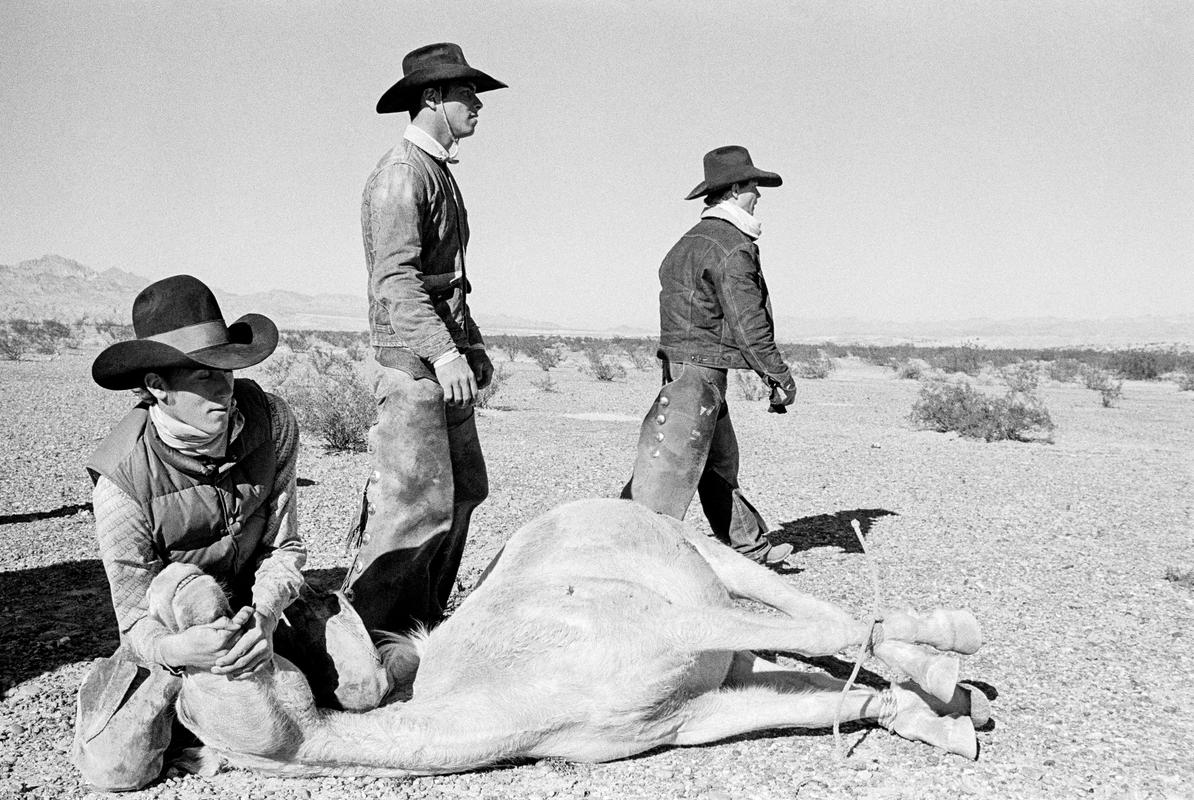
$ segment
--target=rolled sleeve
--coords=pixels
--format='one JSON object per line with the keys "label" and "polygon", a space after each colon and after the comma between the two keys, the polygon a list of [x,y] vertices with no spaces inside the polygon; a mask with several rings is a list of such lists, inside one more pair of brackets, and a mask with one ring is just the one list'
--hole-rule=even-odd
{"label": "rolled sleeve", "polygon": [[752,246],[736,248],[728,254],[714,282],[715,290],[727,322],[735,337],[737,346],[750,367],[768,382],[789,387],[795,382],[774,341],[774,326],[763,280]]}
{"label": "rolled sleeve", "polygon": [[369,279],[372,296],[386,307],[395,334],[419,357],[430,360],[455,346],[453,337],[436,311],[424,286],[422,257],[423,247],[422,225],[430,209],[428,190],[415,168],[399,161],[380,170],[372,178],[367,192],[371,241],[374,249]]}

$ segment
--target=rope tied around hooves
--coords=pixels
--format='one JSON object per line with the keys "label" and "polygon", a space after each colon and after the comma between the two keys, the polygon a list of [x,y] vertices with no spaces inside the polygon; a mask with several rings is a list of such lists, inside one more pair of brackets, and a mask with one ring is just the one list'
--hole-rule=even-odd
{"label": "rope tied around hooves", "polygon": [[840,718],[847,694],[854,684],[863,663],[875,644],[876,633],[882,621],[880,606],[879,581],[877,567],[866,546],[859,521],[855,518],[851,518],[851,527],[863,553],[868,567],[872,591],[872,619],[868,632],[857,653],[852,671],[841,691],[834,715],[833,730],[835,745],[839,759],[843,761],[849,756],[842,743],[840,732]]}

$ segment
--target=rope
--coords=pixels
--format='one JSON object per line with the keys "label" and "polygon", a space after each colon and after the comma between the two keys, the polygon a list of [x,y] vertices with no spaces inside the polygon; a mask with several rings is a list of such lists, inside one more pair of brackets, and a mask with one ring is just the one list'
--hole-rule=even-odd
{"label": "rope", "polygon": [[868,552],[858,520],[855,518],[851,520],[851,526],[862,551],[868,567],[872,591],[872,619],[868,632],[857,653],[852,671],[840,693],[834,716],[833,731],[835,746],[840,760],[844,761],[848,755],[842,744],[840,733],[840,718],[847,694],[853,686],[861,667],[873,645],[877,629],[881,622],[880,610],[879,578],[876,564]]}

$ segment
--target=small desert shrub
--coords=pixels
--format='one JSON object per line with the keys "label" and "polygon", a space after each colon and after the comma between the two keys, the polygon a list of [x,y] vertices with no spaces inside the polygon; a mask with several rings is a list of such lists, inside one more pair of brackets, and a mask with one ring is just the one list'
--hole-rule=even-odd
{"label": "small desert shrub", "polygon": [[15,361],[20,360],[23,354],[23,349],[18,339],[6,330],[0,330],[0,359],[4,360]]}
{"label": "small desert shrub", "polygon": [[1054,428],[1049,412],[1035,395],[1018,392],[1010,392],[1002,397],[991,396],[978,391],[969,382],[949,383],[934,381],[922,385],[918,399],[912,408],[911,420],[923,427],[940,432],[955,431],[962,435],[987,441],[1008,440],[1027,441],[1029,432],[1038,431],[1048,439]]}
{"label": "small desert shrub", "polygon": [[656,363],[655,349],[652,342],[648,340],[618,337],[614,337],[611,341],[612,345],[621,349],[625,354],[634,368],[640,371],[648,369]]}
{"label": "small desert shrub", "polygon": [[1171,566],[1166,569],[1165,579],[1184,588],[1190,589],[1194,589],[1194,569],[1186,567]]}
{"label": "small desert shrub", "polygon": [[312,342],[311,337],[308,333],[299,331],[283,331],[280,335],[280,340],[294,353],[303,353],[307,351],[311,348]]}
{"label": "small desert shrub", "polygon": [[532,380],[532,385],[541,392],[548,393],[559,393],[559,388],[549,373],[540,378]]}
{"label": "small desert shrub", "polygon": [[291,405],[302,429],[321,438],[329,451],[364,451],[367,446],[367,435],[376,418],[376,402],[372,393],[358,373],[356,365],[349,357],[330,350],[314,349],[302,354],[277,354],[262,367],[262,377]]}
{"label": "small desert shrub", "polygon": [[7,360],[19,360],[25,356],[32,354],[53,356],[58,354],[63,347],[78,347],[81,340],[81,330],[77,331],[67,324],[54,320],[35,321],[22,319],[17,319],[4,323],[0,323],[0,358]]}
{"label": "small desert shrub", "polygon": [[1087,389],[1099,392],[1103,407],[1113,407],[1123,395],[1123,380],[1116,381],[1108,372],[1095,368],[1088,368],[1084,374],[1084,384]]}
{"label": "small desert shrub", "polygon": [[603,382],[609,382],[626,377],[626,369],[611,356],[605,353],[597,346],[585,347],[584,353],[588,361],[588,369],[582,369],[590,374],[597,380]]}
{"label": "small desert shrub", "polygon": [[770,391],[756,373],[746,370],[735,370],[735,380],[739,394],[746,401],[759,401],[768,397]]}
{"label": "small desert shrub", "polygon": [[495,365],[488,385],[479,391],[474,401],[474,405],[478,408],[491,408],[493,399],[500,391],[503,384],[510,375],[509,371],[505,365]]}
{"label": "small desert shrub", "polygon": [[1083,364],[1074,358],[1060,358],[1049,363],[1048,369],[1050,378],[1056,382],[1065,383],[1075,382],[1081,377]]}
{"label": "small desert shrub", "polygon": [[891,367],[895,373],[898,379],[907,379],[918,380],[926,376],[931,369],[930,365],[922,359],[916,358],[905,358],[891,363]]}
{"label": "small desert shrub", "polygon": [[822,350],[815,359],[795,361],[791,366],[792,371],[796,377],[807,379],[826,379],[835,369],[834,363]]}
{"label": "small desert shrub", "polygon": [[526,337],[521,344],[521,349],[545,372],[559,365],[561,358],[560,352],[556,347],[540,337]]}
{"label": "small desert shrub", "polygon": [[1123,379],[1140,380],[1157,380],[1164,371],[1169,361],[1166,353],[1142,350],[1117,351],[1111,354],[1108,364],[1110,371]]}
{"label": "small desert shrub", "polygon": [[1029,394],[1035,393],[1039,386],[1040,374],[1036,364],[1031,362],[1021,362],[1017,364],[1004,367],[1001,371],[1001,376],[1011,391]]}
{"label": "small desert shrub", "polygon": [[968,341],[956,347],[950,348],[936,354],[930,362],[933,366],[947,373],[962,373],[974,377],[980,373],[984,364],[983,351],[978,347],[977,343]]}
{"label": "small desert shrub", "polygon": [[1180,391],[1194,391],[1194,372],[1187,372],[1183,373],[1178,373],[1175,380]]}

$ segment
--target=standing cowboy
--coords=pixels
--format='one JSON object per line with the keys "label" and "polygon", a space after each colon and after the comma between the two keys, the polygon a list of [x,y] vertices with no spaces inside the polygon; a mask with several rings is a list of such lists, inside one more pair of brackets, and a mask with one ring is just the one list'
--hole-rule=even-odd
{"label": "standing cowboy", "polygon": [[448,164],[455,163],[459,139],[474,134],[482,104],[477,95],[506,85],[467,64],[460,46],[442,42],[414,50],[402,60],[403,77],[381,96],[377,113],[409,112],[411,120],[400,143],[383,157],[366,182],[362,207],[362,225],[368,280],[370,334],[379,368],[375,388],[380,417],[369,438],[374,461],[360,522],[360,546],[345,581],[345,590],[369,629],[404,630],[416,623],[432,626],[440,620],[456,578],[472,511],[488,494],[486,468],[477,435],[472,402],[492,376],[492,366],[467,304],[468,283],[465,254],[470,232],[461,194]]}
{"label": "standing cowboy", "polygon": [[755,242],[762,228],[753,214],[761,186],[781,186],[781,176],[755,168],[745,147],[727,145],[704,155],[704,180],[684,199],[705,198],[700,221],[670,250],[659,268],[662,377],[664,385],[643,424],[633,476],[622,493],[660,512],[682,520],[695,492],[699,497],[714,536],[747,557],[775,568],[793,551],[790,544],[771,545],[766,537],[766,523],[738,487],[739,449],[726,402],[727,369],[753,369],[771,389],[771,410],[783,413],[795,398],[795,383],[775,343],[772,312]]}

